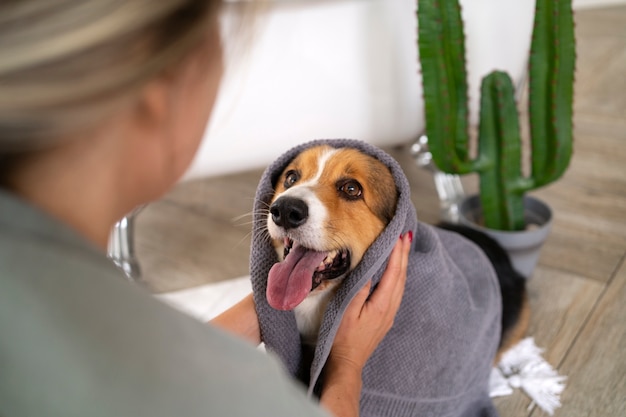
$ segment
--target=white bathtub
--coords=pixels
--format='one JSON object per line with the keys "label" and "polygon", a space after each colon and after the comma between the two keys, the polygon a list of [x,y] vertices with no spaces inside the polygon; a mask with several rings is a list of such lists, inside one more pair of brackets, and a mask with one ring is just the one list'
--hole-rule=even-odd
{"label": "white bathtub", "polygon": [[[253,42],[248,45],[244,55],[227,58],[226,75],[216,103],[215,110],[196,158],[184,178],[215,175],[265,166],[294,144],[316,138],[356,138],[380,145],[405,144],[416,140],[424,128],[422,91],[417,50],[416,0],[284,0],[270,2],[257,16]],[[465,24],[472,118],[476,119],[480,78],[494,69],[507,70],[516,81],[525,74],[534,10],[534,0],[466,0],[461,2]],[[234,48],[231,43],[225,45],[228,52]]]}

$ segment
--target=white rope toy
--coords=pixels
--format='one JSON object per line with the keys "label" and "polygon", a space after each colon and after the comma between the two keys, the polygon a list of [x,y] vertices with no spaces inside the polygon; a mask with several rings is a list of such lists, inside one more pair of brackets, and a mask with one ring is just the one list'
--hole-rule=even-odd
{"label": "white rope toy", "polygon": [[513,394],[513,389],[520,389],[533,400],[530,407],[535,404],[549,415],[553,415],[554,411],[561,406],[560,395],[564,389],[566,377],[559,374],[541,355],[543,350],[537,347],[532,337],[528,337],[520,342],[504,354],[499,364],[492,370],[490,382],[490,396],[495,397]]}

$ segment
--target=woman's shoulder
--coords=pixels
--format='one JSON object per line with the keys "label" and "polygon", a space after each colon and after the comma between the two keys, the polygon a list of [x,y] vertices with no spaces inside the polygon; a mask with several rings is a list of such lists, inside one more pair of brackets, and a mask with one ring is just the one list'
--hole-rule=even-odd
{"label": "woman's shoulder", "polygon": [[0,355],[10,366],[4,367],[0,380],[0,401],[15,415],[152,415],[277,415],[324,415],[286,375],[272,357],[239,339],[171,308],[139,286],[130,282],[104,255],[77,240],[64,236],[65,231],[13,226],[0,234]]}

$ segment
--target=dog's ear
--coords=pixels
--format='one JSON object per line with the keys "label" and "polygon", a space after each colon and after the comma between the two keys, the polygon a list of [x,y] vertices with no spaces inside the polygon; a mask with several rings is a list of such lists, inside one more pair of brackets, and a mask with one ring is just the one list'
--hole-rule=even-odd
{"label": "dog's ear", "polygon": [[368,168],[369,177],[368,181],[371,185],[374,196],[372,208],[374,212],[385,224],[389,223],[395,214],[397,203],[399,197],[397,188],[390,169],[380,161],[372,157],[369,161],[369,170]]}

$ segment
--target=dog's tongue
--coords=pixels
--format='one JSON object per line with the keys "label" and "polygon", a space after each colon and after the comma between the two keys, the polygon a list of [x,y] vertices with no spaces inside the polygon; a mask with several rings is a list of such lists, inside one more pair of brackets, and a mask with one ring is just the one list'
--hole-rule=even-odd
{"label": "dog's tongue", "polygon": [[266,294],[267,300],[271,307],[280,310],[291,310],[301,303],[311,291],[313,273],[326,256],[326,253],[309,250],[298,245],[295,245],[287,256],[283,262],[277,263],[270,269],[268,277],[268,282]]}

